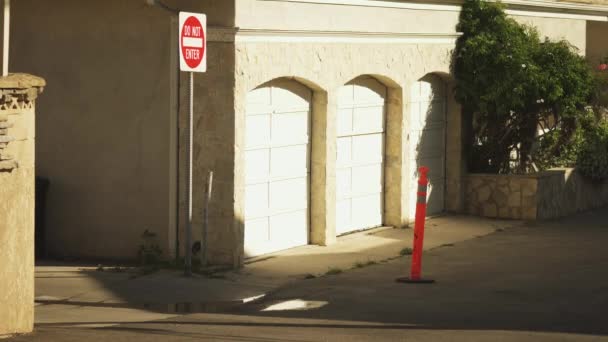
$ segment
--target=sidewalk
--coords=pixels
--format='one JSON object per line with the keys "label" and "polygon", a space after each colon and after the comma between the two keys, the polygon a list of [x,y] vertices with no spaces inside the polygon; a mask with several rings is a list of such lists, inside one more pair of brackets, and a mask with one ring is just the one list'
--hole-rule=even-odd
{"label": "sidewalk", "polygon": [[[264,296],[295,281],[340,272],[398,258],[403,247],[411,247],[413,229],[378,228],[373,230],[349,235],[339,238],[337,243],[329,247],[305,246],[249,260],[243,269],[216,274],[213,278],[201,276],[185,278],[180,271],[163,270],[153,274],[133,278],[132,273],[112,271],[111,266],[102,272],[93,267],[63,266],[36,266],[36,323],[43,323],[99,325],[162,319],[182,313],[199,312],[215,312],[229,309]],[[499,230],[522,224],[518,221],[502,221],[463,216],[446,216],[427,220],[425,235],[425,250],[453,244],[492,233]],[[409,267],[404,264],[404,275]]]}

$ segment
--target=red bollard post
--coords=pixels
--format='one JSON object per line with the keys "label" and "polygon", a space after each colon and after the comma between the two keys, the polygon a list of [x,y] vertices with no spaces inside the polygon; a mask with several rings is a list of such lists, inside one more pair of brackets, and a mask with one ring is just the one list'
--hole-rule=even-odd
{"label": "red bollard post", "polygon": [[412,258],[411,271],[410,277],[398,278],[396,282],[413,283],[433,283],[434,279],[421,279],[422,257],[424,234],[424,228],[426,216],[428,179],[427,175],[429,171],[429,167],[422,166],[419,169],[420,178],[419,176],[416,209],[415,220],[414,237]]}

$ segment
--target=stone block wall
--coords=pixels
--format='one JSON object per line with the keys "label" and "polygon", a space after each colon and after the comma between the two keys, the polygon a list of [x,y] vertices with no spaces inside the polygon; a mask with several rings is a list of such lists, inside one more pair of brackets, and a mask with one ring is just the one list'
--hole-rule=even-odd
{"label": "stone block wall", "polygon": [[600,183],[591,182],[585,178],[573,169],[562,168],[564,169],[556,169],[545,172],[538,180],[538,219],[548,219],[570,215],[575,213],[608,205],[608,182]]}
{"label": "stone block wall", "polygon": [[487,217],[509,219],[523,219],[532,220],[537,218],[537,209],[536,205],[537,201],[538,177],[535,175],[504,175],[482,174],[469,174],[465,180],[465,209],[467,213],[480,216]]}
{"label": "stone block wall", "polygon": [[34,144],[35,136],[34,114],[35,100],[45,84],[44,80],[30,75],[16,74],[0,78],[0,309],[0,336],[31,332],[33,328],[34,314],[34,219],[35,197]]}
{"label": "stone block wall", "polygon": [[468,174],[465,179],[465,212],[472,215],[494,218],[531,220],[544,219],[552,219],[603,206],[608,204],[608,183],[593,183],[587,180],[573,169],[564,168],[526,175]]}

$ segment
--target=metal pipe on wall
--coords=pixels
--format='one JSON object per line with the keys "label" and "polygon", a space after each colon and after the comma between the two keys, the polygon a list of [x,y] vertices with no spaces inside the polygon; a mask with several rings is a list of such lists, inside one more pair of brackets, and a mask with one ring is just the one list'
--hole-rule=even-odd
{"label": "metal pipe on wall", "polygon": [[3,17],[4,21],[3,34],[3,76],[8,76],[9,56],[9,51],[10,45],[9,47],[10,37],[10,0],[4,0],[4,13]]}
{"label": "metal pipe on wall", "polygon": [[[175,143],[176,149],[174,152],[176,153],[176,159],[175,161],[176,165],[175,196],[176,200],[175,205],[177,209],[177,212],[175,216],[175,243],[174,247],[175,259],[177,262],[180,258],[180,236],[179,232],[180,226],[180,199],[179,182],[180,178],[179,159],[179,117],[181,105],[180,100],[181,78],[179,74],[179,59],[178,55],[179,41],[174,44],[176,44],[171,53],[175,55],[175,69],[177,73],[176,80],[175,96],[176,98],[176,115],[175,119],[176,129],[176,139]],[[180,11],[176,8],[172,8],[159,0],[143,0],[149,6],[155,6],[171,13],[172,14],[171,23],[177,30],[177,15]],[[171,34],[178,35],[172,31]]]}

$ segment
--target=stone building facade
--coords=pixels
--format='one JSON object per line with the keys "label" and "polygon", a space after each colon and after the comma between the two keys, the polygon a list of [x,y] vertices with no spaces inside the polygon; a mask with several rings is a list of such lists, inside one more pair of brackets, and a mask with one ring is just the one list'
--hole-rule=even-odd
{"label": "stone building facade", "polygon": [[[196,241],[201,234],[204,191],[208,171],[214,171],[215,181],[209,216],[208,259],[212,264],[242,265],[244,258],[308,243],[323,245],[332,244],[340,234],[381,225],[404,226],[413,220],[416,168],[423,164],[431,167],[431,191],[429,206],[431,214],[464,211],[465,181],[460,108],[453,98],[450,74],[450,57],[459,33],[455,31],[460,9],[459,1],[287,0],[166,0],[167,7],[208,14],[208,73],[195,75],[194,225]],[[50,178],[47,217],[47,245],[50,255],[122,259],[134,258],[144,230],[156,232],[159,244],[167,256],[183,253],[188,75],[178,71],[176,14],[133,0],[92,1],[85,5],[66,0],[21,0],[14,5],[15,22],[20,26],[13,43],[13,70],[27,70],[41,75],[54,85],[42,100],[39,126],[38,174]],[[518,20],[537,26],[542,34],[554,39],[567,39],[583,53],[600,54],[608,50],[604,34],[608,27],[608,5],[584,5],[566,1],[507,1],[509,14]],[[33,29],[44,25],[48,30]]]}

